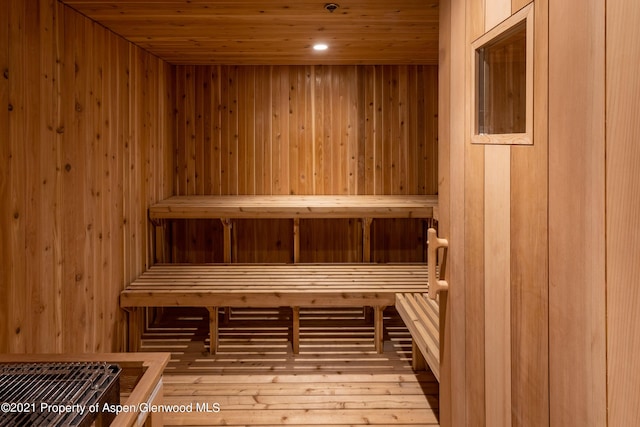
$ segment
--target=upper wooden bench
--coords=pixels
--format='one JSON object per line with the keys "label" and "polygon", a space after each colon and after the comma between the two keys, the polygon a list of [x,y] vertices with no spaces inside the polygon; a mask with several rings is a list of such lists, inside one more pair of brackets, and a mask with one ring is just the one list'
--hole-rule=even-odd
{"label": "upper wooden bench", "polygon": [[[224,262],[232,262],[231,221],[235,219],[292,219],[294,230],[294,262],[299,261],[299,220],[315,218],[362,218],[363,228],[363,262],[370,262],[370,227],[372,219],[381,218],[396,218],[437,219],[437,208],[438,198],[434,195],[276,195],[270,196],[238,195],[224,196],[213,195],[209,196],[172,196],[149,207],[149,218],[158,228],[156,235],[158,242],[157,247],[163,247],[162,240],[164,234],[160,228],[164,220],[173,219],[220,219],[224,226]],[[167,258],[161,255],[157,258],[166,263]]]}
{"label": "upper wooden bench", "polygon": [[150,219],[189,218],[228,218],[232,219],[245,218],[431,218],[437,205],[437,196],[429,195],[276,195],[269,196],[237,195],[223,196],[214,195],[210,196],[172,196],[149,207],[149,215]]}
{"label": "upper wooden bench", "polygon": [[383,308],[396,304],[396,293],[418,293],[427,291],[428,268],[426,264],[355,264],[157,264],[145,272],[120,294],[120,306],[131,312],[129,324],[130,338],[130,349],[135,350],[139,342],[142,320],[139,307],[170,307],[181,306],[206,307],[210,314],[210,352],[216,353],[218,339],[218,308],[227,306],[238,307],[293,307],[293,352],[299,353],[299,307],[374,307],[375,348],[379,352],[383,351]]}

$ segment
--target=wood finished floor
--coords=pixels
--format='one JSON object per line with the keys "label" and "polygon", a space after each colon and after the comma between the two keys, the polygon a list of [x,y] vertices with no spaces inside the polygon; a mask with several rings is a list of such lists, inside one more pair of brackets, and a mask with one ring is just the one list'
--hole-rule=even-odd
{"label": "wood finished floor", "polygon": [[231,321],[220,328],[220,352],[216,355],[208,355],[207,311],[203,309],[168,309],[151,325],[143,336],[142,351],[169,351],[173,355],[164,375],[165,405],[191,405],[192,412],[164,413],[165,425],[254,426],[349,426],[370,425],[393,426],[423,426],[438,425],[438,384],[430,371],[415,373],[411,368],[411,337],[393,308],[385,310],[385,352],[379,355],[374,351],[373,326],[364,316],[361,309],[324,310],[301,310],[301,347],[299,356],[291,353],[289,309],[233,309]]}

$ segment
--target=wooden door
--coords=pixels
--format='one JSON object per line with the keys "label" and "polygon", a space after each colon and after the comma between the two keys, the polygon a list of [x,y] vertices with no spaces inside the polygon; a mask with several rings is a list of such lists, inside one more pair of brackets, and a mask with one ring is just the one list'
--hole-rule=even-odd
{"label": "wooden door", "polygon": [[449,292],[441,378],[441,426],[549,426],[548,359],[548,208],[547,80],[547,0],[534,1],[534,99],[533,144],[525,146],[471,144],[471,96],[474,89],[471,43],[531,2],[503,0],[451,0],[441,3],[440,122],[440,198],[441,236],[449,239]]}

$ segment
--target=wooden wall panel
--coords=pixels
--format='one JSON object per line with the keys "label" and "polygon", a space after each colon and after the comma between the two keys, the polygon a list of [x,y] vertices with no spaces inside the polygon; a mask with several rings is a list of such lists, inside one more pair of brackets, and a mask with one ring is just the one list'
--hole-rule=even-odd
{"label": "wooden wall panel", "polygon": [[466,349],[466,303],[465,258],[466,254],[465,239],[465,134],[465,91],[466,59],[468,55],[466,44],[466,0],[451,0],[447,6],[441,5],[442,28],[447,32],[443,34],[441,50],[441,59],[448,74],[441,76],[446,80],[441,86],[441,94],[446,97],[438,113],[443,114],[446,121],[440,121],[446,136],[442,141],[444,149],[439,155],[445,171],[441,178],[441,188],[444,197],[440,199],[442,226],[438,228],[440,236],[449,239],[449,258],[447,266],[447,279],[451,285],[450,291],[445,295],[440,295],[441,319],[444,319],[445,328],[441,345],[441,383],[440,398],[445,410],[441,412],[440,423],[444,426],[467,425],[467,401],[468,397],[466,364],[469,356],[466,351],[482,352],[482,349]]}
{"label": "wooden wall panel", "polygon": [[[178,66],[176,83],[178,128],[176,189],[179,194],[434,194],[437,190],[435,153],[437,132],[437,72],[434,66],[260,66]],[[223,182],[219,188],[212,188],[211,182]]]}
{"label": "wooden wall panel", "polygon": [[149,261],[148,246],[150,233],[146,212],[149,203],[172,194],[172,80],[173,72],[170,67],[56,1],[10,1],[6,2],[0,28],[8,35],[0,45],[3,73],[0,94],[12,108],[2,115],[2,147],[0,193],[3,203],[0,227],[2,234],[2,292],[9,304],[3,313],[1,349],[10,352],[82,352],[123,350],[125,317],[118,305],[119,292],[127,282],[140,273]]}
{"label": "wooden wall panel", "polygon": [[[9,42],[9,0],[0,0],[0,8],[5,12],[0,15],[0,70],[1,74],[0,79],[0,163],[2,167],[2,173],[0,173],[0,217],[0,260],[9,259],[11,251],[10,237],[11,223],[10,194],[11,190],[9,176],[12,167],[10,158],[11,154],[9,132]],[[0,325],[6,325],[10,322],[8,316],[9,306],[9,283],[11,275],[10,266],[7,262],[0,262]],[[0,353],[8,351],[9,328],[0,327]]]}
{"label": "wooden wall panel", "polygon": [[511,5],[512,0],[485,0],[485,20],[484,18],[485,26],[485,31],[488,31],[506,19],[511,16],[512,12]]}
{"label": "wooden wall panel", "polygon": [[[40,172],[38,147],[24,142],[39,139],[41,130],[38,121],[38,115],[30,107],[31,103],[36,102],[33,87],[39,88],[38,69],[29,67],[29,58],[38,57],[39,47],[39,33],[38,22],[26,19],[27,5],[14,2],[9,5],[9,103],[10,107],[9,126],[10,166],[9,170],[10,202],[9,206],[11,226],[9,236],[11,248],[10,263],[11,275],[9,282],[9,306],[8,323],[11,340],[17,348],[24,349],[29,345],[28,335],[29,331],[36,331],[34,325],[38,316],[32,316],[32,307],[37,306],[42,312],[43,308],[33,289],[40,280],[40,247],[36,246],[41,236],[32,225],[37,222],[38,211],[34,209],[39,207],[37,201],[40,189]],[[14,286],[10,286],[16,273],[21,280]],[[13,251],[19,247],[21,256],[16,257]],[[31,275],[25,274],[31,267],[36,272]],[[31,174],[25,176],[26,169],[33,170]],[[20,76],[19,81],[14,80],[16,76]],[[24,197],[33,194],[37,197]],[[27,265],[27,260],[33,264]]]}
{"label": "wooden wall panel", "polygon": [[633,2],[609,1],[607,5],[606,16],[606,186],[606,228],[607,338],[607,402],[609,426],[640,425],[640,408],[637,403],[640,399],[640,363],[638,357],[640,350],[640,294],[638,287],[640,272],[639,256],[640,252],[640,180],[637,169],[640,164],[640,149],[638,145],[640,106],[640,86],[635,68],[640,59],[640,34],[637,28],[637,18],[640,14],[640,4]]}
{"label": "wooden wall panel", "polygon": [[[541,21],[536,21],[535,100],[536,108],[534,145],[529,147],[471,145],[469,138],[472,121],[470,104],[471,94],[474,89],[470,51],[472,42],[517,10],[512,1],[462,1],[463,8],[455,2],[451,3],[452,12],[450,50],[463,56],[459,65],[449,71],[450,86],[444,88],[458,101],[458,108],[450,107],[452,116],[446,129],[441,129],[441,135],[449,133],[449,176],[451,199],[448,211],[441,212],[441,223],[450,223],[450,274],[449,311],[465,312],[464,325],[451,325],[451,338],[464,336],[464,345],[445,342],[445,347],[457,345],[464,350],[464,385],[458,384],[452,371],[452,390],[455,401],[464,398],[464,420],[452,414],[450,419],[441,419],[443,425],[548,425],[547,307],[548,266],[547,241],[547,172],[547,56],[546,1],[537,1],[536,11],[542,14]],[[458,232],[463,236],[464,246],[454,246]],[[461,189],[457,170],[465,171]],[[456,264],[463,274],[455,278]],[[447,141],[441,141],[440,148],[448,146]],[[448,77],[441,72],[441,82]],[[457,358],[452,351],[452,364]],[[465,148],[461,154],[457,144]],[[456,296],[454,289],[463,294]],[[454,84],[464,80],[464,85]]]}
{"label": "wooden wall panel", "polygon": [[536,89],[534,97],[534,145],[527,147],[512,147],[511,160],[511,271],[511,329],[512,364],[511,368],[512,388],[512,426],[549,426],[549,357],[548,330],[549,326],[548,221],[548,15],[548,0],[537,0],[534,5],[534,35],[535,39],[534,66],[534,85]]}
{"label": "wooden wall panel", "polygon": [[510,222],[511,202],[511,191],[510,184],[512,172],[510,166],[511,147],[507,146],[489,146],[485,148],[484,207],[484,254],[485,348],[485,371],[486,425],[511,426],[511,371],[510,366],[512,357],[511,346],[511,226]]}
{"label": "wooden wall panel", "polygon": [[[467,425],[481,425],[477,421],[486,419],[485,366],[485,351],[479,351],[485,347],[485,238],[484,234],[485,214],[485,146],[465,143],[465,150],[465,260],[464,258],[466,291],[465,308],[465,338],[467,351],[474,356],[466,358],[467,406],[466,411]],[[485,1],[467,2],[467,46],[470,46],[473,41],[484,34],[484,15]],[[471,105],[467,102],[464,107],[467,126],[471,126]],[[467,78],[466,89],[468,94],[472,89],[472,81]],[[467,59],[466,73],[471,73],[471,65]]]}
{"label": "wooden wall panel", "polygon": [[[437,194],[437,67],[430,66],[177,66],[176,81],[177,101],[176,194]],[[254,259],[255,253],[265,253],[265,247],[275,248],[283,237],[262,232],[266,228],[251,224],[258,235],[243,234],[238,246],[237,259]],[[317,221],[301,248],[305,260],[329,259],[315,250],[312,244],[327,248],[336,243],[330,222]],[[343,260],[355,260],[362,226],[352,220],[345,242],[337,245],[345,250]],[[415,244],[390,256],[397,261],[423,259],[423,252]],[[191,236],[190,245],[203,233],[202,224],[177,224],[179,236]],[[397,236],[399,231],[417,231],[398,222],[396,226],[388,222],[377,236]],[[191,259],[189,246],[176,244],[177,259]],[[196,245],[192,251],[202,252]]]}
{"label": "wooden wall panel", "polygon": [[605,17],[604,2],[594,1],[549,2],[549,316],[550,426],[574,425],[591,426],[606,426],[607,397],[606,392],[605,259],[605,139]]}
{"label": "wooden wall panel", "polygon": [[511,0],[511,7],[512,13],[515,13],[527,5],[533,2],[533,0]]}

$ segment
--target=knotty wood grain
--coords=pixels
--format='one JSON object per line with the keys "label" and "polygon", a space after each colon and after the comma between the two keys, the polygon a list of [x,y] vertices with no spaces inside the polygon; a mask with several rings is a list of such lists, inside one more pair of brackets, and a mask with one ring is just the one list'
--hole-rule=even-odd
{"label": "knotty wood grain", "polygon": [[[163,377],[165,400],[173,403],[220,402],[222,411],[199,421],[209,425],[227,420],[243,426],[255,422],[261,412],[266,419],[273,419],[271,426],[280,425],[277,415],[285,416],[289,410],[312,410],[317,420],[301,420],[301,426],[320,424],[326,426],[369,425],[379,422],[386,426],[428,426],[428,417],[407,418],[419,415],[416,409],[429,410],[437,417],[439,413],[438,385],[430,370],[415,372],[411,369],[411,338],[402,321],[392,308],[385,311],[385,334],[389,336],[383,355],[375,353],[372,342],[373,325],[362,317],[362,309],[301,309],[301,353],[294,356],[288,346],[289,309],[234,309],[230,322],[221,328],[219,351],[215,356],[202,356],[200,334],[206,330],[206,310],[170,309],[166,316],[150,327],[143,337],[142,351],[171,351],[172,357]],[[187,413],[165,418],[166,425],[190,424],[197,420]],[[397,419],[377,417],[383,409],[389,414],[399,415]],[[376,410],[368,417],[368,410]]]}
{"label": "knotty wood grain", "polygon": [[[9,64],[9,13],[3,13],[0,17],[0,73],[0,105],[8,107],[0,109],[0,158],[3,163],[3,169],[7,172],[0,174],[0,205],[10,207],[10,184],[9,173],[11,166],[7,160],[11,153],[9,133]],[[9,322],[8,314],[9,310],[9,286],[11,274],[7,265],[3,263],[0,266],[0,324],[5,325]],[[0,328],[0,352],[8,352],[9,328]],[[10,240],[6,237],[0,240],[0,259],[8,259],[11,247]],[[10,236],[10,223],[4,216],[0,221],[0,236]],[[0,0],[0,7],[5,11],[9,11],[9,0]]]}
{"label": "knotty wood grain", "polygon": [[138,49],[67,7],[55,1],[11,1],[4,3],[1,51],[3,74],[0,80],[0,95],[7,105],[0,117],[3,124],[0,193],[8,214],[0,219],[0,229],[3,234],[1,270],[3,295],[9,303],[3,313],[1,348],[11,352],[112,351],[123,348],[125,320],[117,305],[117,296],[123,285],[142,271],[149,260],[149,227],[146,210],[148,202],[169,196],[172,190],[173,170],[170,112],[173,108],[171,84],[173,71],[159,60]]}
{"label": "knotty wood grain", "polygon": [[[177,108],[178,143],[177,194],[434,194],[437,184],[434,177],[437,167],[434,151],[436,144],[436,92],[437,75],[434,67],[403,66],[369,67],[366,74],[359,72],[357,67],[319,66],[297,67],[292,66],[246,67],[212,66],[199,71],[199,67],[181,66],[177,68],[178,103]],[[202,181],[224,182],[221,190],[210,189]],[[203,86],[214,105],[209,110],[209,102],[199,100]],[[361,173],[368,177],[363,188],[359,185]],[[201,118],[207,114],[214,116],[206,123]],[[203,147],[222,147],[205,153]],[[197,131],[191,131],[195,125],[208,127]],[[262,87],[262,96],[255,96],[257,87]],[[236,184],[234,176],[243,177]],[[220,129],[215,126],[220,117]]]}
{"label": "knotty wood grain", "polygon": [[[159,57],[173,64],[264,64],[268,65],[301,64],[437,64],[438,50],[438,0],[398,0],[392,4],[381,0],[358,0],[344,5],[336,12],[330,13],[323,8],[323,3],[308,0],[302,1],[285,0],[263,3],[252,0],[239,0],[234,2],[210,4],[177,0],[159,2],[151,5],[134,1],[103,1],[65,0],[65,3]],[[314,52],[310,47],[317,42],[327,42],[331,48],[325,52]]]}

